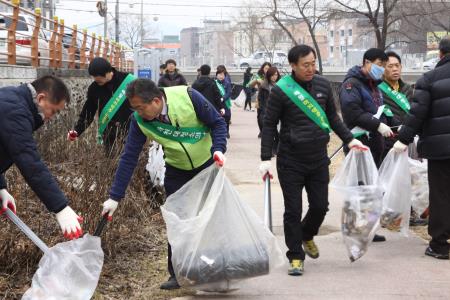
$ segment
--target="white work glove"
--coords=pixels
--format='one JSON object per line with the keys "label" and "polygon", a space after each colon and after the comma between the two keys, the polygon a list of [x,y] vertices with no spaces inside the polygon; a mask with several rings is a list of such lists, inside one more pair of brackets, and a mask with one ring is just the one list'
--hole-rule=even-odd
{"label": "white work glove", "polygon": [[67,140],[71,141],[75,141],[78,137],[78,135],[77,131],[73,130],[69,130],[71,131],[68,131],[67,138]]}
{"label": "white work glove", "polygon": [[225,115],[225,109],[223,108],[221,109],[220,110],[220,115],[223,116]]}
{"label": "white work glove", "polygon": [[78,215],[67,205],[65,208],[56,214],[56,218],[58,222],[65,237],[70,240],[78,238],[82,236],[83,232],[80,223],[84,219]]}
{"label": "white work glove", "polygon": [[266,160],[268,161],[262,161],[259,167],[260,174],[263,176],[263,180],[266,180],[266,177],[268,174],[271,180],[273,178],[272,165],[271,160]]}
{"label": "white work glove", "polygon": [[103,209],[101,215],[103,216],[106,214],[108,214],[108,221],[110,221],[112,220],[112,216],[117,208],[118,206],[118,201],[117,201],[110,198],[108,200],[103,203]]}
{"label": "white work glove", "polygon": [[0,198],[1,202],[0,215],[4,213],[6,210],[8,208],[14,212],[15,214],[16,212],[16,207],[14,198],[9,193],[6,189],[1,189],[0,192]]}
{"label": "white work glove", "polygon": [[394,142],[393,148],[396,153],[401,153],[407,150],[408,146],[399,141],[398,140],[395,144]]}
{"label": "white work glove", "polygon": [[226,158],[224,154],[220,151],[215,151],[213,155],[213,158],[215,162],[217,167],[223,167],[226,161]]}
{"label": "white work glove", "polygon": [[352,139],[348,145],[349,148],[352,149],[359,151],[367,151],[369,148],[362,143],[362,142],[357,139]]}
{"label": "white work glove", "polygon": [[380,124],[377,130],[381,135],[385,137],[389,137],[393,136],[393,133],[390,127],[383,123],[380,123]]}

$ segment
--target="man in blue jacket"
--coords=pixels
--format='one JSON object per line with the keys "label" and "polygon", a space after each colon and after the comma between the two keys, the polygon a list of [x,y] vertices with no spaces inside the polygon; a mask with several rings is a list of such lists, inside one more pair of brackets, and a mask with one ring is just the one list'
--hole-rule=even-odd
{"label": "man in blue jacket", "polygon": [[[131,106],[135,111],[132,118],[125,148],[120,159],[108,200],[104,202],[102,215],[108,214],[110,220],[120,201],[125,196],[125,192],[138,161],[139,155],[148,138],[157,142],[163,146],[166,165],[166,170],[164,184],[166,192],[166,196],[170,196],[200,172],[211,165],[215,160],[217,165],[222,167],[225,162],[226,140],[226,123],[209,101],[204,98],[199,92],[186,86],[177,86],[159,89],[152,80],[138,79],[128,85],[126,94]],[[169,280],[161,285],[161,289],[175,289],[179,287],[171,261],[171,249],[169,244],[168,255],[168,269],[170,276]]]}
{"label": "man in blue jacket", "polygon": [[[378,111],[383,104],[383,96],[382,91],[377,87],[382,81],[384,71],[384,67],[388,58],[383,50],[375,48],[371,48],[366,51],[363,56],[363,66],[353,66],[348,72],[344,81],[341,86],[340,95],[341,108],[344,121],[348,128],[360,127],[369,133],[358,137],[359,140],[370,148],[376,166],[380,167],[385,144],[385,138],[389,138],[393,136],[393,132],[387,124],[386,118],[383,114],[379,119],[375,117]],[[374,241],[385,241],[385,237],[380,235],[375,235]]]}
{"label": "man in blue jacket", "polygon": [[16,207],[14,198],[8,192],[4,173],[14,164],[16,165],[27,182],[49,211],[56,213],[56,218],[66,238],[78,238],[83,234],[79,222],[81,218],[68,206],[68,201],[50,172],[42,160],[37,150],[37,146],[32,133],[65,107],[65,103],[69,103],[70,95],[66,85],[58,78],[51,76],[44,76],[28,84],[24,84],[18,87],[6,87],[0,89],[0,195],[1,205],[0,215],[8,207],[15,212]]}

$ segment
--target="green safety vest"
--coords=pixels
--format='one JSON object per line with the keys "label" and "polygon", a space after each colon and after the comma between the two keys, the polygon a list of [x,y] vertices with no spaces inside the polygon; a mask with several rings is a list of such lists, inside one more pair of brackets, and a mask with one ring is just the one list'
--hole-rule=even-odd
{"label": "green safety vest", "polygon": [[[176,139],[159,134],[154,130],[150,130],[146,123],[156,123],[153,121],[147,122],[138,117],[136,117],[140,130],[149,138],[155,141],[163,146],[165,158],[165,162],[169,165],[182,170],[191,170],[200,167],[211,158],[211,154],[212,140],[209,132],[203,132],[202,138],[188,142],[182,142]],[[190,97],[187,90],[187,86],[175,86],[173,87],[164,88],[166,99],[166,104],[168,108],[168,116],[173,127],[183,129],[196,129],[199,133],[205,126],[197,117]]]}

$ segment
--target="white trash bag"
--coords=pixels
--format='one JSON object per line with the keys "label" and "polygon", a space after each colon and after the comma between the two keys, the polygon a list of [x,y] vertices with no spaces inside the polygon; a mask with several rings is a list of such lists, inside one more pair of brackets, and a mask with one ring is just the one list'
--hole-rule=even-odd
{"label": "white trash bag", "polygon": [[148,162],[146,166],[146,170],[148,171],[150,176],[150,180],[154,186],[158,186],[162,187],[164,186],[165,166],[164,153],[161,145],[153,141],[149,149],[149,158]]}
{"label": "white trash bag", "polygon": [[60,243],[49,249],[40,260],[38,269],[32,279],[32,285],[23,296],[21,300],[82,300],[91,299],[96,289],[102,268],[104,255],[101,246],[101,242],[100,238],[87,234],[82,238],[66,242]]}
{"label": "white trash bag", "polygon": [[332,195],[342,201],[343,205],[341,223],[341,230],[350,261],[353,262],[360,258],[366,253],[378,227],[382,209],[382,189],[378,183],[378,171],[369,150],[361,152],[352,149],[346,157],[344,162],[337,172],[330,184],[330,186],[334,191]]}
{"label": "white trash bag", "polygon": [[273,234],[266,228],[260,218],[241,198],[231,183],[226,177],[223,169],[212,165],[200,173],[175,193],[168,197],[165,204],[161,208],[164,219],[166,223],[168,239],[172,249],[172,261],[178,283],[182,286],[195,286],[198,290],[219,291],[228,291],[236,288],[235,283],[243,279],[267,274],[274,268],[284,264],[284,257]]}
{"label": "white trash bag", "polygon": [[412,204],[413,210],[419,215],[423,214],[429,205],[429,194],[428,175],[428,171],[427,160],[420,161],[412,159],[408,159],[411,174],[412,196],[411,200]]}
{"label": "white trash bag", "polygon": [[392,149],[391,149],[385,158],[379,170],[379,181],[385,192],[383,196],[383,209],[380,221],[381,226],[391,231],[397,232],[399,231],[407,237],[409,228],[409,221],[411,205],[411,178],[407,152],[397,153]]}
{"label": "white trash bag", "polygon": [[240,108],[244,106],[246,98],[245,88],[243,88],[236,99],[233,100],[233,102],[235,105],[235,106]]}

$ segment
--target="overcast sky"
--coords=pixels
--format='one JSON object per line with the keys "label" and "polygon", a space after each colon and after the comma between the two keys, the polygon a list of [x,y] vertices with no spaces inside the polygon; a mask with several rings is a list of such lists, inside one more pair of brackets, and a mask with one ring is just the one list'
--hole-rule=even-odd
{"label": "overcast sky", "polygon": [[[203,19],[230,19],[233,14],[236,14],[242,4],[242,0],[229,0],[225,1],[203,0],[192,1],[190,0],[167,0],[163,1],[155,0],[144,0],[144,18],[150,21],[161,35],[178,35],[183,28],[196,26],[201,27]],[[65,24],[69,26],[73,24],[77,24],[79,29],[87,28],[89,33],[93,32],[103,35],[103,18],[98,15],[96,7],[97,0],[59,0],[56,5],[56,15],[65,20]],[[140,0],[119,0],[120,14],[128,14],[140,19]],[[115,14],[115,6],[116,0],[108,0],[109,13]],[[113,16],[109,15],[109,23],[113,23]],[[157,22],[153,20],[157,18]]]}

